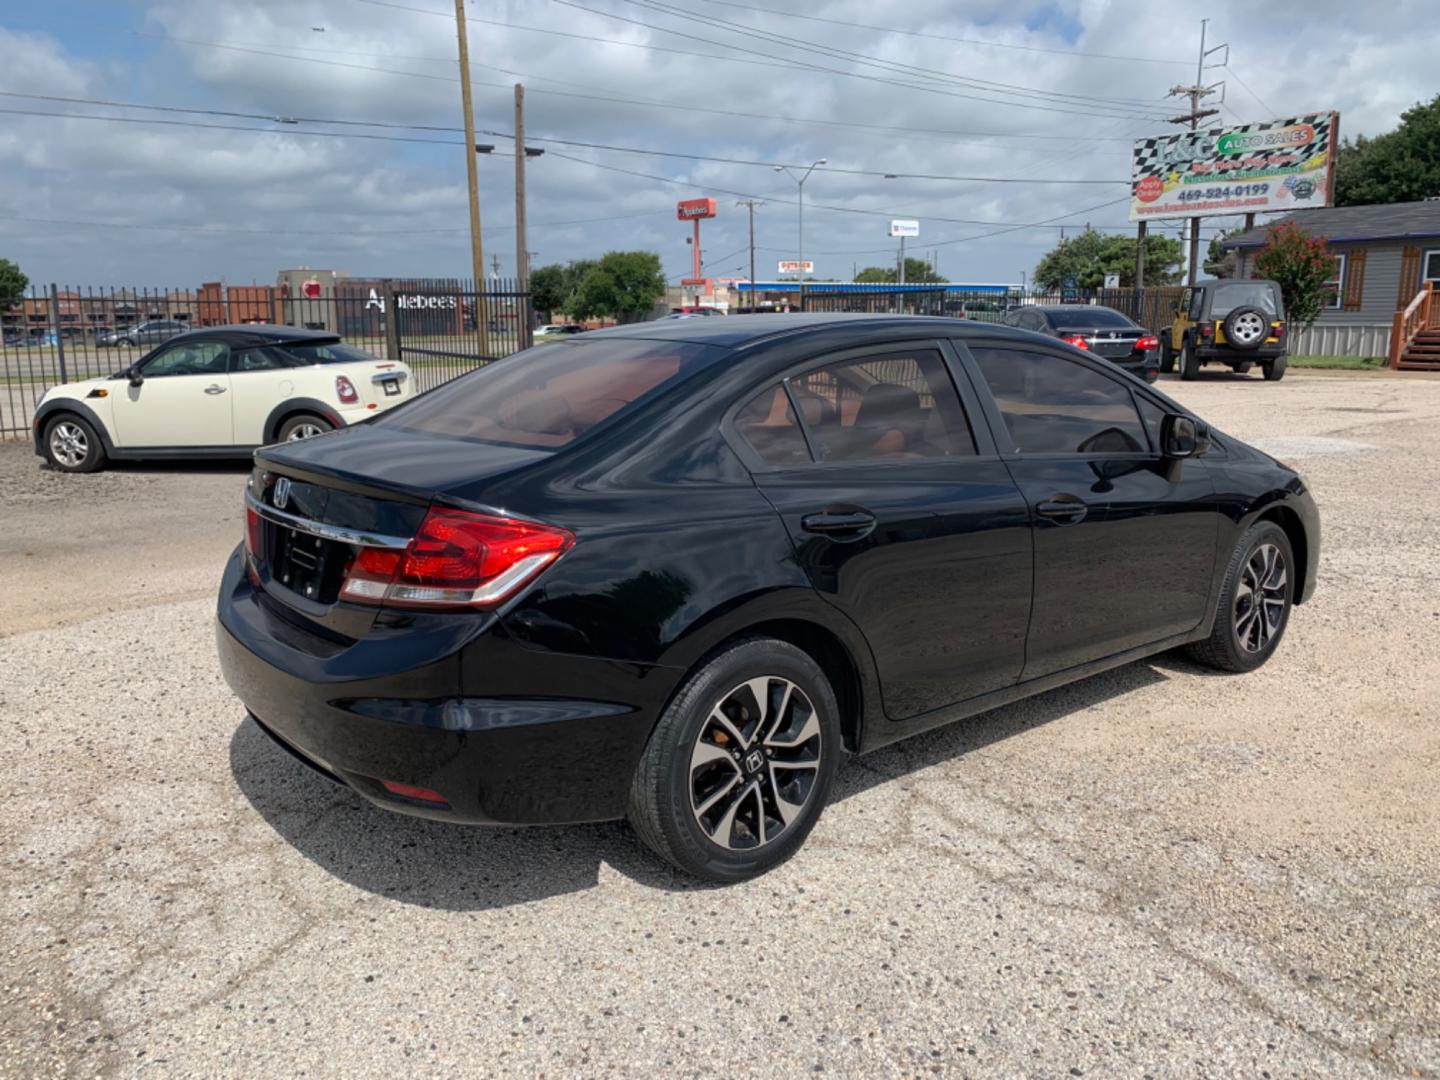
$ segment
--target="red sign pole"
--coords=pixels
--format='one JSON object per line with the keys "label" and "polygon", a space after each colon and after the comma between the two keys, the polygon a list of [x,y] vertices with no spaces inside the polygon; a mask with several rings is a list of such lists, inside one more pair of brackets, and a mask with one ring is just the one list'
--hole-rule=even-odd
{"label": "red sign pole", "polygon": [[701,218],[697,217],[693,221],[694,232],[692,257],[693,261],[692,277],[698,280],[701,276],[700,222]]}

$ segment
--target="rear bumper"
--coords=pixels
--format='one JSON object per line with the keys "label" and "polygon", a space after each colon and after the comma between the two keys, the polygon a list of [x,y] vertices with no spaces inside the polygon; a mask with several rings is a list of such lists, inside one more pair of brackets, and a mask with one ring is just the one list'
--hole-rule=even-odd
{"label": "rear bumper", "polygon": [[[535,651],[509,640],[497,620],[435,620],[427,627],[405,619],[346,647],[316,637],[284,620],[252,587],[233,555],[221,583],[216,644],[224,678],[265,732],[302,760],[386,809],[422,817],[481,824],[538,824],[610,820],[624,816],[631,779],[654,723],[678,675],[675,671]],[[384,788],[383,780],[438,793],[444,803],[401,797]]]}
{"label": "rear bumper", "polygon": [[1202,360],[1217,360],[1229,363],[1240,363],[1270,359],[1285,355],[1286,349],[1283,344],[1264,345],[1248,350],[1243,350],[1222,344],[1196,346],[1196,356]]}

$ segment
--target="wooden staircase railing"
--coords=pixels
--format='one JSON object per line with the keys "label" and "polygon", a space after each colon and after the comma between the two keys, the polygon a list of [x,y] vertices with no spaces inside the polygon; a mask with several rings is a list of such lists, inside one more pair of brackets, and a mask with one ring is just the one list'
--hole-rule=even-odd
{"label": "wooden staircase railing", "polygon": [[1404,309],[1396,312],[1391,334],[1389,352],[1389,368],[1398,369],[1403,356],[1411,344],[1420,333],[1428,329],[1440,329],[1440,301],[1436,300],[1433,281],[1425,281],[1420,291]]}

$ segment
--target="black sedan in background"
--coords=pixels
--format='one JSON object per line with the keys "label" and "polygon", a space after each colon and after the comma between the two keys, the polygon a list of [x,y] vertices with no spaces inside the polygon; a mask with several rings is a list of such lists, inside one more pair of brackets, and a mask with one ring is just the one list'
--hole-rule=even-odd
{"label": "black sedan in background", "polygon": [[967,320],[800,314],[654,322],[581,335],[500,360],[358,426],[258,451],[245,499],[248,529],[224,572],[218,604],[218,645],[224,676],[259,726],[303,762],[387,809],[461,823],[559,823],[628,817],[648,846],[691,875],[731,882],[765,871],[796,851],[820,815],[842,758],[1176,646],[1223,672],[1256,669],[1276,652],[1292,609],[1314,591],[1320,538],[1317,510],[1300,476],[1099,360],[1042,335]]}
{"label": "black sedan in background", "polygon": [[1007,313],[1004,318],[1004,324],[1058,338],[1103,358],[1150,383],[1158,380],[1160,361],[1158,337],[1119,311],[1098,305],[1062,304],[1058,305],[1020,307]]}

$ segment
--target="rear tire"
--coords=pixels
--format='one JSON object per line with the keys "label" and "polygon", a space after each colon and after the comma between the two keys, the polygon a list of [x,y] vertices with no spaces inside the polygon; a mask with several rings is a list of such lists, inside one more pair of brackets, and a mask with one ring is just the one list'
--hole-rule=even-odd
{"label": "rear tire", "polygon": [[1283,378],[1286,370],[1286,357],[1282,355],[1271,360],[1262,362],[1262,371],[1265,381],[1278,381]]}
{"label": "rear tire", "polygon": [[1261,666],[1270,658],[1282,639],[1293,602],[1296,565],[1289,540],[1283,529],[1271,521],[1258,522],[1241,536],[1228,566],[1210,637],[1187,647],[1191,657],[1202,664],[1225,672],[1248,672]]}
{"label": "rear tire", "polygon": [[333,430],[335,426],[323,418],[310,413],[301,413],[288,418],[282,424],[277,434],[277,442],[299,441]]}
{"label": "rear tire", "polygon": [[1168,332],[1161,340],[1160,347],[1160,371],[1167,374],[1173,373],[1175,369],[1175,356],[1170,343],[1170,336]]}
{"label": "rear tire", "polygon": [[690,676],[663,712],[633,776],[627,816],[638,835],[655,853],[686,873],[712,882],[737,882],[762,874],[788,859],[803,843],[827,801],[843,750],[836,697],[825,675],[809,655],[787,642],[754,636],[721,649]]}
{"label": "rear tire", "polygon": [[1198,377],[1200,369],[1200,362],[1192,343],[1187,339],[1183,344],[1179,359],[1180,373],[1182,381],[1191,381]]}
{"label": "rear tire", "polygon": [[96,471],[105,465],[106,457],[104,447],[93,426],[86,420],[75,414],[65,413],[56,416],[47,422],[43,437],[43,447],[47,461],[57,471],[69,473],[87,473]]}

